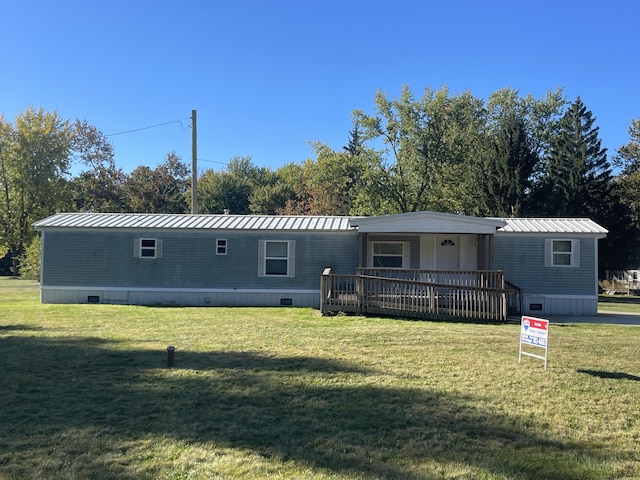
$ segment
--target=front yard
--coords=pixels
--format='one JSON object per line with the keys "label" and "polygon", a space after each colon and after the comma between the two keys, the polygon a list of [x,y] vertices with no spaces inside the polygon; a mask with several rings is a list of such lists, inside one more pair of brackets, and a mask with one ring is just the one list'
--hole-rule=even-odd
{"label": "front yard", "polygon": [[[540,360],[526,357],[518,364],[519,326],[411,321],[342,316],[322,318],[316,310],[289,308],[160,308],[102,305],[40,305],[36,283],[0,278],[0,381],[3,386],[0,415],[0,478],[161,479],[165,478],[476,479],[573,479],[640,478],[640,327],[595,325],[551,325],[549,336],[549,369],[545,371]],[[176,346],[174,368],[167,368],[167,347]]]}

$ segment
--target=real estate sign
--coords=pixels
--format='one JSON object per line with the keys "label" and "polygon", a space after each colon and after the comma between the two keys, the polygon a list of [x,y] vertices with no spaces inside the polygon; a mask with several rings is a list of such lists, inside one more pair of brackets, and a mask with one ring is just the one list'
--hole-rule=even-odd
{"label": "real estate sign", "polygon": [[[544,360],[544,368],[547,369],[548,349],[548,340],[549,320],[533,317],[523,316],[521,322],[520,342],[519,361],[520,363],[522,355],[528,356]],[[544,350],[544,355],[525,350],[524,351],[523,346],[529,346],[536,347]]]}

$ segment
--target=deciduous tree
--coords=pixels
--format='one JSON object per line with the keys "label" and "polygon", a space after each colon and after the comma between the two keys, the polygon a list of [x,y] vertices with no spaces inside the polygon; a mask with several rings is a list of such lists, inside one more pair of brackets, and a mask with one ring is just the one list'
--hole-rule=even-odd
{"label": "deciduous tree", "polygon": [[256,184],[267,173],[253,164],[250,157],[234,157],[229,162],[226,169],[222,171],[206,170],[200,177],[198,181],[198,205],[201,213],[219,214],[227,211],[234,214],[251,214],[250,199]]}
{"label": "deciduous tree", "polygon": [[68,175],[71,162],[70,155],[73,133],[68,120],[64,120],[55,112],[46,112],[42,109],[27,108],[25,112],[17,115],[14,126],[0,118],[0,245],[7,249],[12,258],[14,275],[18,273],[18,258],[35,234],[31,226],[33,222],[57,211],[70,209],[71,200],[68,185]]}
{"label": "deciduous tree", "polygon": [[129,211],[148,213],[184,213],[188,211],[187,193],[190,180],[189,167],[173,152],[168,154],[165,161],[154,169],[144,166],[137,167],[127,179],[124,185],[124,191],[127,198]]}
{"label": "deciduous tree", "polygon": [[127,201],[124,190],[127,175],[115,164],[113,147],[104,134],[84,120],[74,123],[74,135],[73,150],[76,157],[86,168],[79,173],[73,180],[74,197],[77,209],[81,211],[100,212],[123,212],[128,210]]}
{"label": "deciduous tree", "polygon": [[[416,99],[406,85],[399,99],[391,100],[380,91],[375,96],[376,113],[370,116],[361,111],[354,112],[354,120],[363,128],[363,138],[368,148],[367,185],[359,199],[360,213],[372,214],[406,212],[433,208],[444,211],[460,211],[469,201],[468,190],[468,177],[457,171],[453,178],[445,176],[445,172],[455,170],[464,170],[464,165],[480,148],[484,114],[483,102],[467,92],[460,95],[450,95],[447,87],[434,92],[427,88],[421,98]],[[451,203],[438,203],[445,195]],[[369,206],[373,211],[364,211]]]}

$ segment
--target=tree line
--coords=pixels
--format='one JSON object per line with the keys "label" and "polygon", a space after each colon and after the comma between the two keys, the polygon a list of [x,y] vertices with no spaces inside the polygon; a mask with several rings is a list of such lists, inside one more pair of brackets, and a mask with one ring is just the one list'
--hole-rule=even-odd
{"label": "tree line", "polygon": [[[595,117],[579,97],[568,102],[560,88],[539,99],[508,88],[494,92],[485,101],[468,92],[452,93],[446,87],[436,90],[427,88],[417,97],[406,85],[397,99],[381,91],[375,94],[373,111],[353,110],[351,131],[345,133],[345,145],[336,149],[322,143],[313,143],[313,158],[286,164],[276,169],[256,166],[250,157],[233,157],[223,170],[207,169],[198,175],[198,213],[334,215],[376,215],[427,210],[490,217],[588,217],[606,227],[610,233],[600,246],[600,271],[637,267],[640,254],[640,120],[631,120],[628,143],[610,154],[602,145]],[[29,108],[11,123],[0,118],[0,255],[5,254],[3,274],[29,268],[26,253],[38,240],[31,223],[58,211],[185,213],[190,212],[190,167],[172,151],[156,169],[141,165],[127,175],[116,165],[114,149],[104,134],[84,120],[63,120],[57,113]],[[70,175],[72,165],[80,166],[78,175]]]}

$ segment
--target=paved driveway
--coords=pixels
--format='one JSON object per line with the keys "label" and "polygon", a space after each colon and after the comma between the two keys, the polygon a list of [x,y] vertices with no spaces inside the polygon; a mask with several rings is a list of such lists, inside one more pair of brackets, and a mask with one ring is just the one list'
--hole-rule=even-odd
{"label": "paved driveway", "polygon": [[552,316],[542,317],[547,319],[552,323],[591,323],[610,324],[621,325],[640,326],[640,314],[614,312],[603,310],[599,310],[597,316]]}

